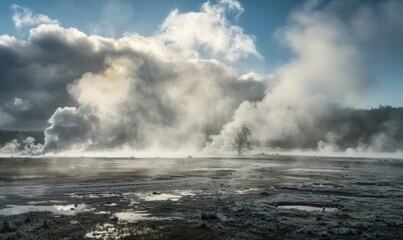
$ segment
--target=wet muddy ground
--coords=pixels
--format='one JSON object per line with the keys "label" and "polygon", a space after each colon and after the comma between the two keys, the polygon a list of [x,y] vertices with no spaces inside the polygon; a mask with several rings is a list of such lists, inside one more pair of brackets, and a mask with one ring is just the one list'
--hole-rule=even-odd
{"label": "wet muddy ground", "polygon": [[403,239],[403,161],[387,159],[358,159],[286,156],[261,156],[254,158],[243,159],[203,158],[164,159],[108,158],[34,158],[0,158],[0,239]]}

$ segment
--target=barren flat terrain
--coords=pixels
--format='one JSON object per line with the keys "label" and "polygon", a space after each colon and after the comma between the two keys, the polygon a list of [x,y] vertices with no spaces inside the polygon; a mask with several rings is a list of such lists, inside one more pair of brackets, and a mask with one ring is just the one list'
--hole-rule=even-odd
{"label": "barren flat terrain", "polygon": [[403,239],[403,161],[390,159],[336,158],[285,156],[260,156],[253,158],[184,158],[180,159],[92,158],[0,158],[0,239],[269,239]]}

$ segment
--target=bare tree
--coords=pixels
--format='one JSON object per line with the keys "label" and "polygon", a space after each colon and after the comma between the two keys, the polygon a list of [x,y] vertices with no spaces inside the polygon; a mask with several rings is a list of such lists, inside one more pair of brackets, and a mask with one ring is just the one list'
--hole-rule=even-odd
{"label": "bare tree", "polygon": [[241,126],[241,131],[237,133],[235,137],[233,142],[231,143],[232,145],[232,149],[236,151],[237,151],[238,155],[240,155],[249,151],[252,150],[250,139],[252,135],[251,131],[245,124]]}

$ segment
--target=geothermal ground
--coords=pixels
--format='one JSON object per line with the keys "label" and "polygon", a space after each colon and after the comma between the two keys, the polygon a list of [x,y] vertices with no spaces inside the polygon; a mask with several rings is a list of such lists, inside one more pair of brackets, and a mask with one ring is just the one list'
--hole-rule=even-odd
{"label": "geothermal ground", "polygon": [[388,159],[359,159],[285,156],[261,156],[254,158],[229,159],[219,158],[149,159],[127,158],[0,158],[0,239],[269,239],[403,239],[403,161]]}

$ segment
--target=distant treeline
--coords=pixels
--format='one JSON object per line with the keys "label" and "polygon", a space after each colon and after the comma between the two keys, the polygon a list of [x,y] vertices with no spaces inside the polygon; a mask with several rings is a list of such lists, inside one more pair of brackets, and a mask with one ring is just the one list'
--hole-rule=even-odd
{"label": "distant treeline", "polygon": [[369,110],[355,109],[341,109],[330,115],[328,119],[325,118],[322,125],[329,128],[333,132],[340,133],[340,137],[336,142],[337,145],[342,148],[357,147],[361,144],[365,146],[370,146],[379,151],[394,151],[399,149],[403,150],[403,107],[396,108],[381,105],[379,108],[373,108]]}
{"label": "distant treeline", "polygon": [[348,148],[370,148],[376,151],[390,151],[403,150],[403,107],[396,108],[382,105],[377,108],[367,109],[361,109],[343,108],[335,106],[330,109],[326,113],[316,120],[314,124],[308,124],[305,126],[299,126],[302,132],[296,136],[287,136],[282,139],[269,142],[268,145],[272,147],[277,147],[285,149],[292,149],[296,148],[309,149],[317,149],[319,140],[336,147],[340,150],[344,150]]}

